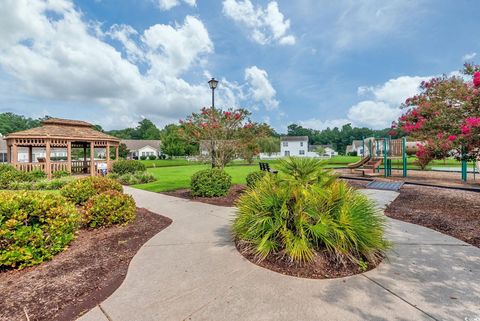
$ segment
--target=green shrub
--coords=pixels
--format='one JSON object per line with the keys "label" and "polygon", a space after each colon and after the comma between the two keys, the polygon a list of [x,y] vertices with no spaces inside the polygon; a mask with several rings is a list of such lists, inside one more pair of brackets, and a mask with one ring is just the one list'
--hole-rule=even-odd
{"label": "green shrub", "polygon": [[154,175],[146,171],[144,172],[136,172],[134,175],[135,177],[138,181],[139,182],[135,184],[143,184],[152,182],[156,181],[156,179]]}
{"label": "green shrub", "polygon": [[115,224],[125,224],[135,219],[136,215],[136,206],[132,197],[117,191],[106,191],[97,195],[96,195],[89,199],[85,206],[84,218],[84,223],[90,227],[109,226]]}
{"label": "green shrub", "polygon": [[28,179],[30,181],[35,181],[39,180],[44,179],[47,177],[46,173],[39,169],[37,169],[32,171],[31,171],[27,173]]}
{"label": "green shrub", "polygon": [[149,155],[148,158],[150,160],[154,160],[158,158],[154,155]]}
{"label": "green shrub", "polygon": [[146,160],[147,158],[147,156],[142,155],[141,157],[140,155],[140,160]]}
{"label": "green shrub", "polygon": [[268,175],[258,182],[254,189],[250,189],[237,200],[238,213],[232,228],[234,235],[246,250],[254,253],[259,261],[263,260],[270,254],[284,253],[294,261],[309,261],[313,259],[316,252],[327,251],[331,258],[340,262],[353,262],[364,268],[366,262],[377,263],[383,256],[390,244],[384,239],[385,220],[383,216],[376,208],[374,203],[365,196],[352,188],[345,182],[340,180],[323,170],[322,163],[317,160],[288,158],[280,162],[280,175]]}
{"label": "green shrub", "polygon": [[136,172],[141,171],[145,171],[146,169],[145,165],[142,163],[136,160],[120,160],[118,161],[113,163],[113,165],[112,172],[121,175],[128,173],[134,174]]}
{"label": "green shrub", "polygon": [[84,204],[88,199],[97,194],[107,191],[113,190],[121,192],[124,190],[121,184],[114,180],[104,177],[96,176],[94,177],[87,177],[79,179],[74,180],[64,186],[61,190],[61,194],[70,201],[76,204]]}
{"label": "green shrub", "polygon": [[109,178],[117,180],[120,184],[124,185],[128,185],[143,184],[155,181],[156,180],[154,176],[150,173],[146,171],[142,172],[137,172],[133,174],[129,173],[121,175],[114,173],[109,174],[108,176]]}
{"label": "green shrub", "polygon": [[9,164],[0,164],[0,175],[5,172],[16,171],[17,171],[14,167]]}
{"label": "green shrub", "polygon": [[64,248],[73,238],[79,222],[79,215],[74,205],[68,202],[61,196],[36,192],[5,192],[0,192],[0,269],[9,268],[21,268],[37,264],[50,259]]}
{"label": "green shrub", "polygon": [[14,184],[16,182],[28,182],[33,180],[33,177],[28,174],[27,172],[23,172],[15,169],[13,167],[13,170],[6,170],[0,173],[0,189],[10,189],[10,185]]}
{"label": "green shrub", "polygon": [[191,192],[193,196],[208,197],[214,197],[225,196],[228,192],[231,186],[231,176],[224,171],[219,169],[205,169],[207,170],[202,170],[194,174],[191,178]]}
{"label": "green shrub", "polygon": [[246,182],[248,187],[254,187],[258,181],[264,177],[267,173],[268,172],[262,171],[257,171],[255,172],[249,173],[246,177]]}
{"label": "green shrub", "polygon": [[59,170],[52,173],[52,178],[57,179],[57,178],[61,178],[71,176],[71,174],[67,171],[63,170]]}

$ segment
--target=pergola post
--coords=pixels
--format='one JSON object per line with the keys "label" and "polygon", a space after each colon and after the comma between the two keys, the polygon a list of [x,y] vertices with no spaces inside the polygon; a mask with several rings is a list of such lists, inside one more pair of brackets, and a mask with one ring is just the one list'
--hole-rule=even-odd
{"label": "pergola post", "polygon": [[34,147],[30,146],[28,148],[28,162],[31,163],[33,162],[33,148]]}
{"label": "pergola post", "polygon": [[51,159],[50,161],[51,154],[51,150],[50,139],[47,139],[46,142],[45,162],[46,169],[45,170],[46,173],[48,178],[51,178]]}
{"label": "pergola post", "polygon": [[115,146],[115,161],[118,161],[119,157],[119,146]]}
{"label": "pergola post", "polygon": [[72,153],[71,141],[68,141],[67,144],[67,170],[71,175],[72,171],[72,162],[71,151]]}
{"label": "pergola post", "polygon": [[83,163],[82,170],[83,173],[87,173],[87,168],[88,170],[87,163],[87,143],[83,143],[83,151],[84,159]]}
{"label": "pergola post", "polygon": [[10,163],[12,162],[11,155],[11,146],[7,144],[7,162]]}
{"label": "pergola post", "polygon": [[12,146],[11,157],[11,162],[15,167],[15,165],[18,161],[18,157],[17,146],[15,142],[14,142]]}
{"label": "pergola post", "polygon": [[95,166],[94,155],[95,157],[94,151],[95,147],[95,143],[92,141],[90,144],[90,174],[91,176],[95,176],[96,174],[95,170]]}
{"label": "pergola post", "polygon": [[109,172],[111,168],[110,167],[110,144],[111,143],[107,142],[106,151],[106,157],[107,169]]}

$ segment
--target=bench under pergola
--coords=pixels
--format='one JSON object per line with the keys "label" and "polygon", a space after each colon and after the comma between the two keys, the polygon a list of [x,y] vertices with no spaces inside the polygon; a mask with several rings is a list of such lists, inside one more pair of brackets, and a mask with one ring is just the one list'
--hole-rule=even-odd
{"label": "bench under pergola", "polygon": [[[102,162],[110,170],[113,161],[118,160],[119,147],[120,141],[119,139],[96,130],[92,124],[82,121],[53,118],[50,118],[42,122],[40,127],[30,129],[9,134],[6,138],[7,148],[7,160],[16,168],[23,171],[43,170],[49,178],[53,172],[63,170],[73,174],[84,174],[97,175],[99,166]],[[51,160],[51,154],[52,149],[66,149],[66,160]],[[20,148],[28,148],[28,162],[20,162],[18,156]],[[72,149],[79,148],[83,149],[83,159],[76,159],[72,160]],[[105,160],[95,160],[95,149],[105,149]],[[33,157],[33,148],[39,148],[44,150],[46,156],[41,158]],[[110,153],[111,148],[115,150],[115,159],[111,160]],[[87,160],[87,148],[90,148],[90,156]]]}

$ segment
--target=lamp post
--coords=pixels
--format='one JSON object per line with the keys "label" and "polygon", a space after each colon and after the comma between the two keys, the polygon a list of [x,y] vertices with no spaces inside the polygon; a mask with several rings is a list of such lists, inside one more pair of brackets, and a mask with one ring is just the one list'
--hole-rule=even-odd
{"label": "lamp post", "polygon": [[218,83],[218,81],[214,79],[216,78],[210,78],[212,79],[208,81],[209,86],[212,91],[212,108],[214,108],[214,91],[217,87]]}

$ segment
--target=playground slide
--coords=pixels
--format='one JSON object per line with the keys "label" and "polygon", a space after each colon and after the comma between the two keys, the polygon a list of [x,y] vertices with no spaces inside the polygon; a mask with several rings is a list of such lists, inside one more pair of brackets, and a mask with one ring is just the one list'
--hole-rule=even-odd
{"label": "playground slide", "polygon": [[360,160],[354,163],[351,163],[346,166],[350,169],[360,168],[358,167],[360,167],[367,163],[371,158],[370,156],[367,156],[360,159]]}

